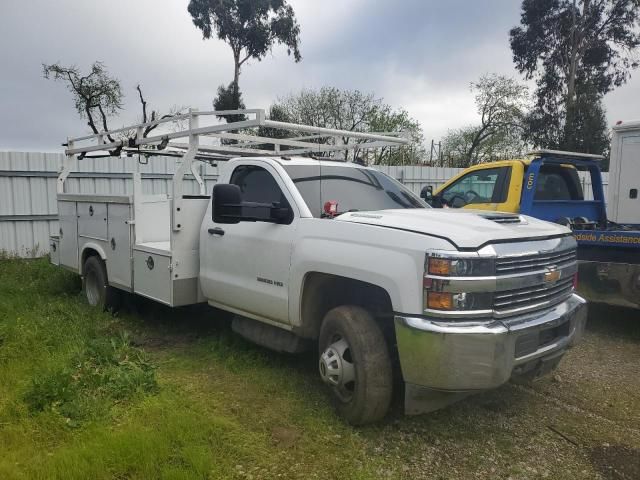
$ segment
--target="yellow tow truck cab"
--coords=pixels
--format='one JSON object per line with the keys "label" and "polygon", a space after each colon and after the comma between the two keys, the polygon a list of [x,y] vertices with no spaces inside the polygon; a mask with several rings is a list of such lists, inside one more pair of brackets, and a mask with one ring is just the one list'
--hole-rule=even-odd
{"label": "yellow tow truck cab", "polygon": [[581,182],[576,167],[570,164],[543,164],[535,174],[528,174],[529,168],[536,158],[526,158],[491,162],[475,165],[466,169],[452,178],[439,188],[426,200],[434,207],[466,208],[516,213],[523,213],[522,208],[523,192],[533,188],[531,198],[537,200],[569,201],[584,200]]}

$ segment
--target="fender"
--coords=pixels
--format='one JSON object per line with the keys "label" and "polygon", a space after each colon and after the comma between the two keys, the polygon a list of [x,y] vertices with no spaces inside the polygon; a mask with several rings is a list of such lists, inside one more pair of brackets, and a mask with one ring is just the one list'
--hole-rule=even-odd
{"label": "fender", "polygon": [[355,223],[325,221],[321,222],[311,220],[307,222],[301,221],[299,238],[294,242],[289,283],[289,319],[293,327],[302,325],[301,312],[304,281],[309,273],[314,272],[334,275],[360,281],[380,287],[386,291],[390,298],[394,312],[422,314],[424,263],[427,248],[454,249],[450,243],[438,238],[426,237],[420,234]]}
{"label": "fender", "polygon": [[102,260],[106,262],[107,257],[102,246],[94,242],[88,242],[84,244],[80,253],[79,262],[79,272],[82,276],[83,261],[85,254],[86,250],[95,250],[98,254]]}

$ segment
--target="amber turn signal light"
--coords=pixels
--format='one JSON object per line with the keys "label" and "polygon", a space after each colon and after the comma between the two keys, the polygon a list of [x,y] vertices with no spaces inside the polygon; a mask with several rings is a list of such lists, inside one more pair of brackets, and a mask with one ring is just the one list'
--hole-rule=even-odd
{"label": "amber turn signal light", "polygon": [[446,310],[452,310],[453,306],[453,299],[451,293],[435,292],[427,292],[427,309]]}
{"label": "amber turn signal light", "polygon": [[449,275],[451,271],[451,260],[432,257],[430,257],[428,261],[428,271],[430,274],[441,275]]}

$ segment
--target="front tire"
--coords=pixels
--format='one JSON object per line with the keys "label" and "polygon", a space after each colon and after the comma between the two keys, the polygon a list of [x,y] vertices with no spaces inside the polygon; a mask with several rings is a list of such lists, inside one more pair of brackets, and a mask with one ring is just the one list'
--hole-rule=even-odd
{"label": "front tire", "polygon": [[393,382],[391,361],[387,344],[381,330],[369,312],[358,306],[340,306],[329,311],[324,318],[321,328],[319,343],[319,366],[321,378],[331,388],[335,405],[338,412],[351,425],[361,425],[378,421],[386,415],[392,398]]}
{"label": "front tire", "polygon": [[88,303],[92,306],[97,307],[103,310],[116,311],[120,304],[121,295],[118,290],[108,285],[108,278],[105,264],[98,256],[91,256],[86,259],[83,268],[83,290]]}

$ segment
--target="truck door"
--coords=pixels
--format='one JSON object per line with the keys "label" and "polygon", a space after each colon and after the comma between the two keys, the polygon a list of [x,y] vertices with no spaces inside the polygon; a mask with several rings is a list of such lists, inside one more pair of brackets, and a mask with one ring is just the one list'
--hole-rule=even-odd
{"label": "truck door", "polygon": [[[288,323],[288,301],[290,260],[297,219],[294,213],[291,224],[280,224],[264,222],[245,221],[235,224],[214,224],[210,210],[203,223],[200,267],[202,288],[205,296],[216,305],[267,318],[274,321]],[[240,165],[232,172],[230,183],[240,186],[243,202],[276,203],[291,208],[292,200],[278,175],[270,165]]]}
{"label": "truck door", "polygon": [[511,167],[495,167],[493,168],[485,168],[471,171],[464,175],[441,191],[438,195],[446,206],[454,208],[468,208],[484,210],[505,210],[498,207],[508,199],[507,198]]}

